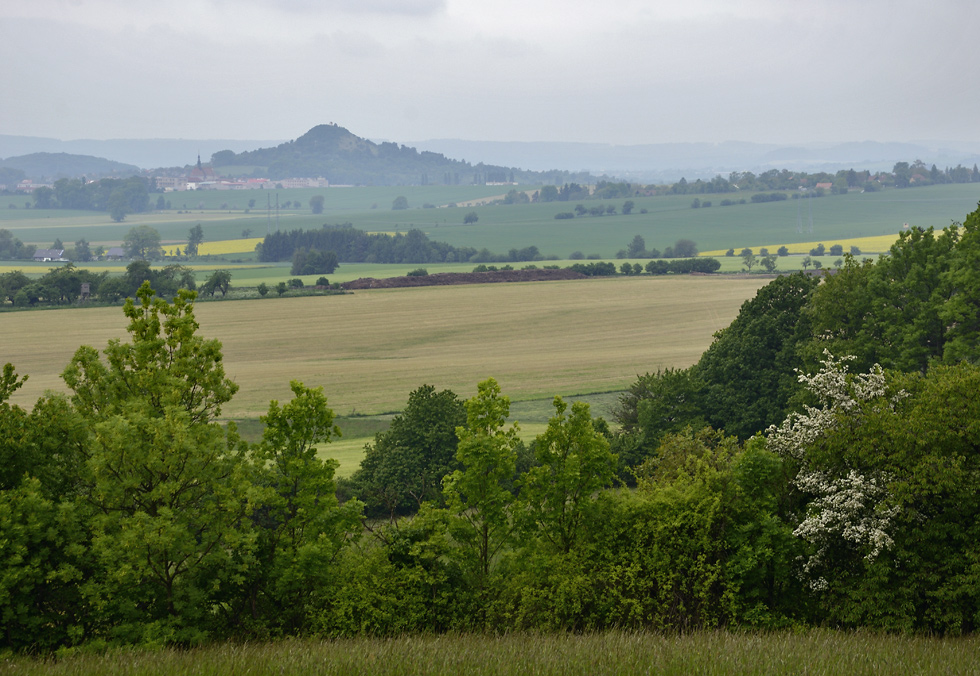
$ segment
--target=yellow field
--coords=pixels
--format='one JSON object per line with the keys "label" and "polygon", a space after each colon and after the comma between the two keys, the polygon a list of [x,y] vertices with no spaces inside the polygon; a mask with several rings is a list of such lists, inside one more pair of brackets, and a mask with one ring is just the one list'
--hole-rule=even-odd
{"label": "yellow field", "polygon": [[[349,295],[200,303],[196,311],[202,335],[222,340],[227,372],[242,388],[223,413],[232,418],[254,417],[266,411],[270,399],[288,399],[290,378],[323,387],[337,414],[373,414],[401,410],[410,392],[423,383],[454,390],[462,397],[473,396],[478,382],[493,375],[514,401],[624,389],[640,374],[666,366],[687,366],[697,360],[717,330],[729,325],[743,302],[769,280],[753,277],[682,277],[614,278],[564,282],[478,285],[364,291]],[[108,338],[125,338],[125,320],[119,307],[15,312],[0,316],[0,362],[10,362],[31,380],[12,399],[27,407],[46,389],[64,390],[59,375],[79,344],[104,347]]]}
{"label": "yellow field", "polygon": [[[875,254],[887,252],[898,239],[898,234],[858,238],[826,240],[791,244],[766,244],[750,247],[757,254],[760,248],[767,248],[772,255],[782,246],[785,246],[790,254],[807,254],[820,243],[824,244],[827,249],[834,244],[841,244],[844,248],[845,253],[849,251],[851,246],[857,246],[863,254]],[[706,256],[725,256],[726,250],[715,250],[711,251],[700,252],[699,255]]]}
{"label": "yellow field", "polygon": [[[256,244],[263,242],[265,238],[239,238],[241,239],[223,240],[210,242],[206,241],[200,244],[198,250],[198,255],[226,255],[238,253],[248,253],[254,251]],[[175,256],[178,248],[183,252],[187,242],[170,245],[162,246],[165,256]]]}

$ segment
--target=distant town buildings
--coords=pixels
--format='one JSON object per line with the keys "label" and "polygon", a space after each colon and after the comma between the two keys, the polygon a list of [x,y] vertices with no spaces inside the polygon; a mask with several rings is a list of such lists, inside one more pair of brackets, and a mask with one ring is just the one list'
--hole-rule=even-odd
{"label": "distant town buildings", "polygon": [[219,176],[211,166],[203,165],[199,156],[197,163],[186,176],[154,176],[157,189],[167,192],[194,190],[251,190],[274,189],[309,188],[320,188],[329,187],[329,181],[323,177],[313,178],[289,178],[277,180],[273,180],[266,178],[226,179]]}

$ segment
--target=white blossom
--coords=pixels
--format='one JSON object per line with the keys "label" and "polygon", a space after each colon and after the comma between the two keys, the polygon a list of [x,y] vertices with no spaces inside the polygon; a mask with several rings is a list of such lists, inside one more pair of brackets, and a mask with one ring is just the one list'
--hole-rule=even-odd
{"label": "white blossom", "polygon": [[[791,413],[779,427],[771,426],[767,431],[767,446],[772,451],[800,462],[801,467],[794,483],[802,491],[813,496],[805,517],[793,533],[815,545],[815,553],[805,562],[804,571],[811,575],[824,560],[829,549],[844,542],[866,550],[865,558],[871,562],[894,543],[888,531],[899,508],[890,505],[887,475],[880,472],[867,476],[853,469],[842,468],[837,472],[815,470],[808,464],[808,453],[821,437],[838,426],[841,414],[857,415],[857,409],[862,402],[885,398],[887,390],[883,369],[877,364],[867,373],[848,377],[847,362],[854,358],[847,356],[837,359],[825,349],[820,371],[814,375],[798,373],[798,379],[820,402],[820,406],[806,406],[803,413]],[[823,577],[814,576],[810,586],[815,590],[826,589],[827,583]],[[884,404],[891,408],[905,393],[901,392]]]}

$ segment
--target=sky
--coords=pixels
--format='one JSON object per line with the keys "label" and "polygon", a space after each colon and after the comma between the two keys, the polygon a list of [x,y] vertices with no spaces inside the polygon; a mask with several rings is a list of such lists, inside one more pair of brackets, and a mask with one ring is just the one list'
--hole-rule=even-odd
{"label": "sky", "polygon": [[363,137],[404,142],[443,138],[489,141],[558,141],[627,144],[742,141],[783,144],[858,141],[980,140],[980,58],[975,48],[980,6],[976,0],[644,0],[169,0],[27,0],[0,4],[0,134],[76,139],[157,138],[294,139],[317,124],[336,123]]}

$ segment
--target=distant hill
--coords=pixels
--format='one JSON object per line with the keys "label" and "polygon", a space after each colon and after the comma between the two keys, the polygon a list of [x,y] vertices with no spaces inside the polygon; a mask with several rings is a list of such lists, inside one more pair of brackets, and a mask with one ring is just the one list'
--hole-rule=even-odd
{"label": "distant hill", "polygon": [[83,139],[66,141],[44,137],[15,136],[0,134],[0,157],[17,156],[41,152],[78,154],[102,157],[147,169],[161,167],[182,167],[194,164],[198,155],[205,158],[222,149],[230,149],[238,152],[279,144],[283,139],[253,140],[206,139],[111,139],[105,140]]}
{"label": "distant hill", "polygon": [[333,184],[382,185],[460,184],[482,183],[593,182],[595,178],[586,172],[571,172],[558,170],[532,171],[502,164],[472,164],[464,160],[451,159],[440,153],[424,151],[391,142],[378,143],[356,136],[345,128],[335,125],[318,125],[295,140],[272,147],[238,153],[226,149],[211,156],[212,165],[218,173],[227,173],[235,169],[247,168],[252,175],[278,179],[290,177],[325,177]]}
{"label": "distant hill", "polygon": [[97,157],[64,153],[39,152],[0,160],[0,167],[21,170],[28,179],[53,181],[62,178],[70,178],[85,176],[89,178],[126,177],[138,174],[141,170],[135,166]]}

